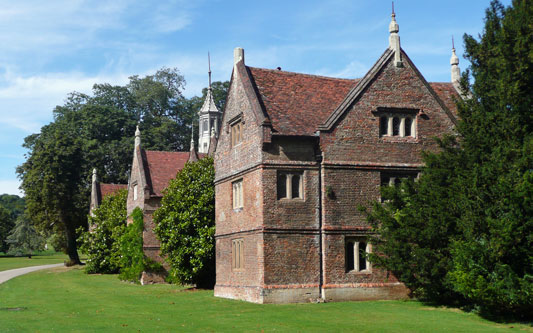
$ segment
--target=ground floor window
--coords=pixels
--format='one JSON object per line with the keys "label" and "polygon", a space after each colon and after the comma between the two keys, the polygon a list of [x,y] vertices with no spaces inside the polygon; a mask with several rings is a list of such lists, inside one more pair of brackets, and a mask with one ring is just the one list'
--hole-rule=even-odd
{"label": "ground floor window", "polygon": [[236,270],[244,268],[243,241],[242,237],[241,239],[236,239],[232,240],[232,269]]}
{"label": "ground floor window", "polygon": [[345,243],[345,260],[346,272],[352,272],[371,271],[371,265],[368,259],[368,254],[371,253],[371,245],[365,240],[358,239],[354,238],[346,238]]}

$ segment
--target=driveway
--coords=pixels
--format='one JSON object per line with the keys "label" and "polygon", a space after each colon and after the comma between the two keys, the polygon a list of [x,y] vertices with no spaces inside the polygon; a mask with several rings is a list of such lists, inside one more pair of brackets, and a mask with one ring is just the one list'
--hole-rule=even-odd
{"label": "driveway", "polygon": [[32,272],[45,269],[56,267],[65,266],[63,265],[65,264],[62,263],[58,264],[53,264],[27,267],[15,269],[3,271],[0,272],[0,284],[1,284],[15,277]]}

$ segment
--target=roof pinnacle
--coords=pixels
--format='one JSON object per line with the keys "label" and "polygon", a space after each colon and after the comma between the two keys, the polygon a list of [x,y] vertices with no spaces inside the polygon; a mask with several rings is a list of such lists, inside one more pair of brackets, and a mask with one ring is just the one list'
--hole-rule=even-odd
{"label": "roof pinnacle", "polygon": [[456,50],[454,46],[454,40],[452,35],[452,55],[450,59],[451,69],[451,81],[457,89],[458,88],[461,77],[460,69],[458,65],[459,65],[459,59],[456,54]]}
{"label": "roof pinnacle", "polygon": [[392,8],[391,21],[389,25],[389,33],[390,31],[389,40],[389,48],[395,52],[394,62],[396,67],[402,67],[401,52],[399,31],[399,26],[395,19],[396,15],[394,11],[394,2],[392,2]]}
{"label": "roof pinnacle", "polygon": [[141,142],[141,131],[140,133],[139,125],[137,125],[135,133],[135,147],[136,147],[140,146]]}

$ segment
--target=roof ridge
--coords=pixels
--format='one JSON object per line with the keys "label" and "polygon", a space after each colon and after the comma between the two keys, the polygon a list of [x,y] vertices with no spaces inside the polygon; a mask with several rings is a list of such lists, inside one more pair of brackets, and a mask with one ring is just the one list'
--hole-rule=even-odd
{"label": "roof ridge", "polygon": [[144,149],[145,152],[149,152],[164,153],[185,153],[189,154],[191,152],[189,151],[166,151],[152,150],[148,150]]}
{"label": "roof ridge", "polygon": [[305,73],[296,72],[281,70],[264,68],[249,66],[245,66],[251,69],[255,69],[273,72],[275,73],[286,74],[291,74],[304,76],[320,78],[334,80],[353,81],[360,80],[363,78],[352,78],[354,79],[347,78],[343,78],[333,77],[321,75]]}

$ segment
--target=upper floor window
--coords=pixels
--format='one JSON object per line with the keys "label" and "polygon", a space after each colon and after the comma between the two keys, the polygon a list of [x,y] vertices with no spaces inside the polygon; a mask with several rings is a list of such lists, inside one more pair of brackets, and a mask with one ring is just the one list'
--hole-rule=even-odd
{"label": "upper floor window", "polygon": [[378,109],[379,117],[379,133],[380,137],[416,137],[416,110],[400,110]]}
{"label": "upper floor window", "polygon": [[359,272],[363,271],[370,272],[371,270],[371,264],[368,258],[368,254],[371,253],[372,248],[370,244],[364,240],[360,240],[353,238],[346,238],[345,243],[345,260],[346,272]]}
{"label": "upper floor window", "polygon": [[297,173],[279,172],[277,178],[277,199],[299,199],[303,198],[303,173]]}
{"label": "upper floor window", "polygon": [[203,132],[208,132],[209,130],[208,120],[207,119],[203,121]]}
{"label": "upper floor window", "polygon": [[231,140],[232,146],[235,146],[241,142],[242,142],[242,122],[239,120],[231,125]]}
{"label": "upper floor window", "polygon": [[235,209],[242,208],[243,206],[243,185],[242,187],[243,182],[242,179],[239,180],[232,183],[233,201],[233,208]]}

